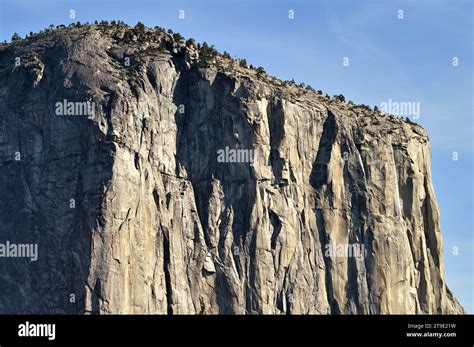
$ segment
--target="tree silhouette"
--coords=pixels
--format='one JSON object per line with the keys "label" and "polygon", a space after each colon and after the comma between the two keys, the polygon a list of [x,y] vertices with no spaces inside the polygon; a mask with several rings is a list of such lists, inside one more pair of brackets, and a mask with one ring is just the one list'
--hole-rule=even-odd
{"label": "tree silhouette", "polygon": [[192,38],[188,38],[190,39],[186,40],[186,44],[185,42],[186,47],[196,47],[196,41]]}
{"label": "tree silhouette", "polygon": [[14,42],[12,41],[17,41],[21,40],[21,38],[18,33],[15,32],[12,36],[11,41]]}

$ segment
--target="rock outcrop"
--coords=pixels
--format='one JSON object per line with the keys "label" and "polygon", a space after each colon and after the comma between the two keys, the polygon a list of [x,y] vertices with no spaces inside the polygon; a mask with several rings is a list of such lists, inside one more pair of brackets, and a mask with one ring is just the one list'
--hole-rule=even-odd
{"label": "rock outcrop", "polygon": [[101,25],[61,28],[1,47],[0,53],[0,242],[38,244],[38,261],[21,258],[0,258],[0,313],[25,313],[296,314],[458,313],[464,312],[445,284],[441,234],[438,209],[431,177],[428,137],[424,129],[416,124],[288,84],[218,54],[210,62],[202,61],[203,52],[161,31]]}

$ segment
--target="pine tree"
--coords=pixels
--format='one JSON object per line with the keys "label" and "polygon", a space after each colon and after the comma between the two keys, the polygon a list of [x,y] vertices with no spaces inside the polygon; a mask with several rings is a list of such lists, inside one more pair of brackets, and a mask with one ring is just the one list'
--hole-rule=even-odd
{"label": "pine tree", "polygon": [[256,69],[257,75],[262,75],[266,73],[266,72],[264,68],[260,66],[261,67],[259,67]]}
{"label": "pine tree", "polygon": [[193,38],[189,38],[188,41],[187,39],[185,43],[186,47],[192,48],[190,47],[196,47],[196,42]]}
{"label": "pine tree", "polygon": [[184,37],[180,34],[178,33],[174,33],[173,36],[174,41],[177,42],[182,42],[184,41]]}
{"label": "pine tree", "polygon": [[15,32],[12,37],[11,39],[12,43],[13,41],[17,41],[21,40],[21,38],[18,33]]}

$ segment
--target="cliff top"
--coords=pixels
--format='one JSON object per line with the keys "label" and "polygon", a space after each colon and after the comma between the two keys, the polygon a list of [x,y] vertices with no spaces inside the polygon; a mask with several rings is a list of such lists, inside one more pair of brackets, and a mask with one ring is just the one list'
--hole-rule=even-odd
{"label": "cliff top", "polygon": [[294,80],[284,81],[268,74],[263,67],[256,67],[250,64],[243,58],[233,57],[227,52],[220,53],[215,47],[204,42],[198,44],[192,37],[186,40],[182,35],[158,26],[149,28],[139,22],[134,28],[121,21],[97,21],[93,24],[72,23],[68,26],[63,25],[51,26],[37,33],[32,32],[23,39],[15,33],[10,43],[4,42],[0,44],[0,58],[6,55],[12,57],[25,55],[30,62],[38,59],[37,54],[41,54],[45,49],[53,47],[59,42],[68,45],[75,45],[85,38],[91,38],[103,41],[104,50],[115,59],[128,57],[132,68],[140,64],[145,57],[164,55],[170,58],[177,57],[184,57],[187,64],[198,68],[209,69],[243,80],[249,80],[262,87],[271,87],[272,93],[295,103],[302,103],[313,106],[322,105],[329,108],[334,107],[344,113],[355,115],[364,127],[366,122],[365,118],[370,117],[377,125],[381,122],[390,124],[396,127],[406,124],[425,141],[429,141],[425,130],[419,125],[407,118],[403,118],[379,111],[377,105],[373,109],[367,105],[355,103],[347,99],[341,94],[331,97],[323,92],[303,83],[296,84]]}

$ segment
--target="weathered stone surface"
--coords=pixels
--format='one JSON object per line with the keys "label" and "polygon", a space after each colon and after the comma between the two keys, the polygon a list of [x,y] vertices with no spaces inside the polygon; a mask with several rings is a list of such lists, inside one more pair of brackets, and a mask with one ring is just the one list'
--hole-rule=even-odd
{"label": "weathered stone surface", "polygon": [[[413,123],[344,102],[335,101],[247,69],[219,56],[214,67],[198,68],[193,50],[174,43],[170,50],[155,48],[170,38],[163,33],[131,33],[129,29],[86,27],[62,29],[12,44],[0,53],[0,241],[39,244],[39,258],[35,263],[24,259],[0,259],[0,313],[150,313],[195,314],[362,313],[459,313],[464,312],[445,284],[439,215],[431,178],[428,138],[424,129]],[[57,101],[95,102],[95,117],[77,115],[61,116],[54,113]],[[225,148],[255,150],[254,162],[218,162],[216,153]],[[328,246],[358,246],[363,255],[350,257],[327,253]],[[15,57],[20,57],[21,66],[15,66]]]}

